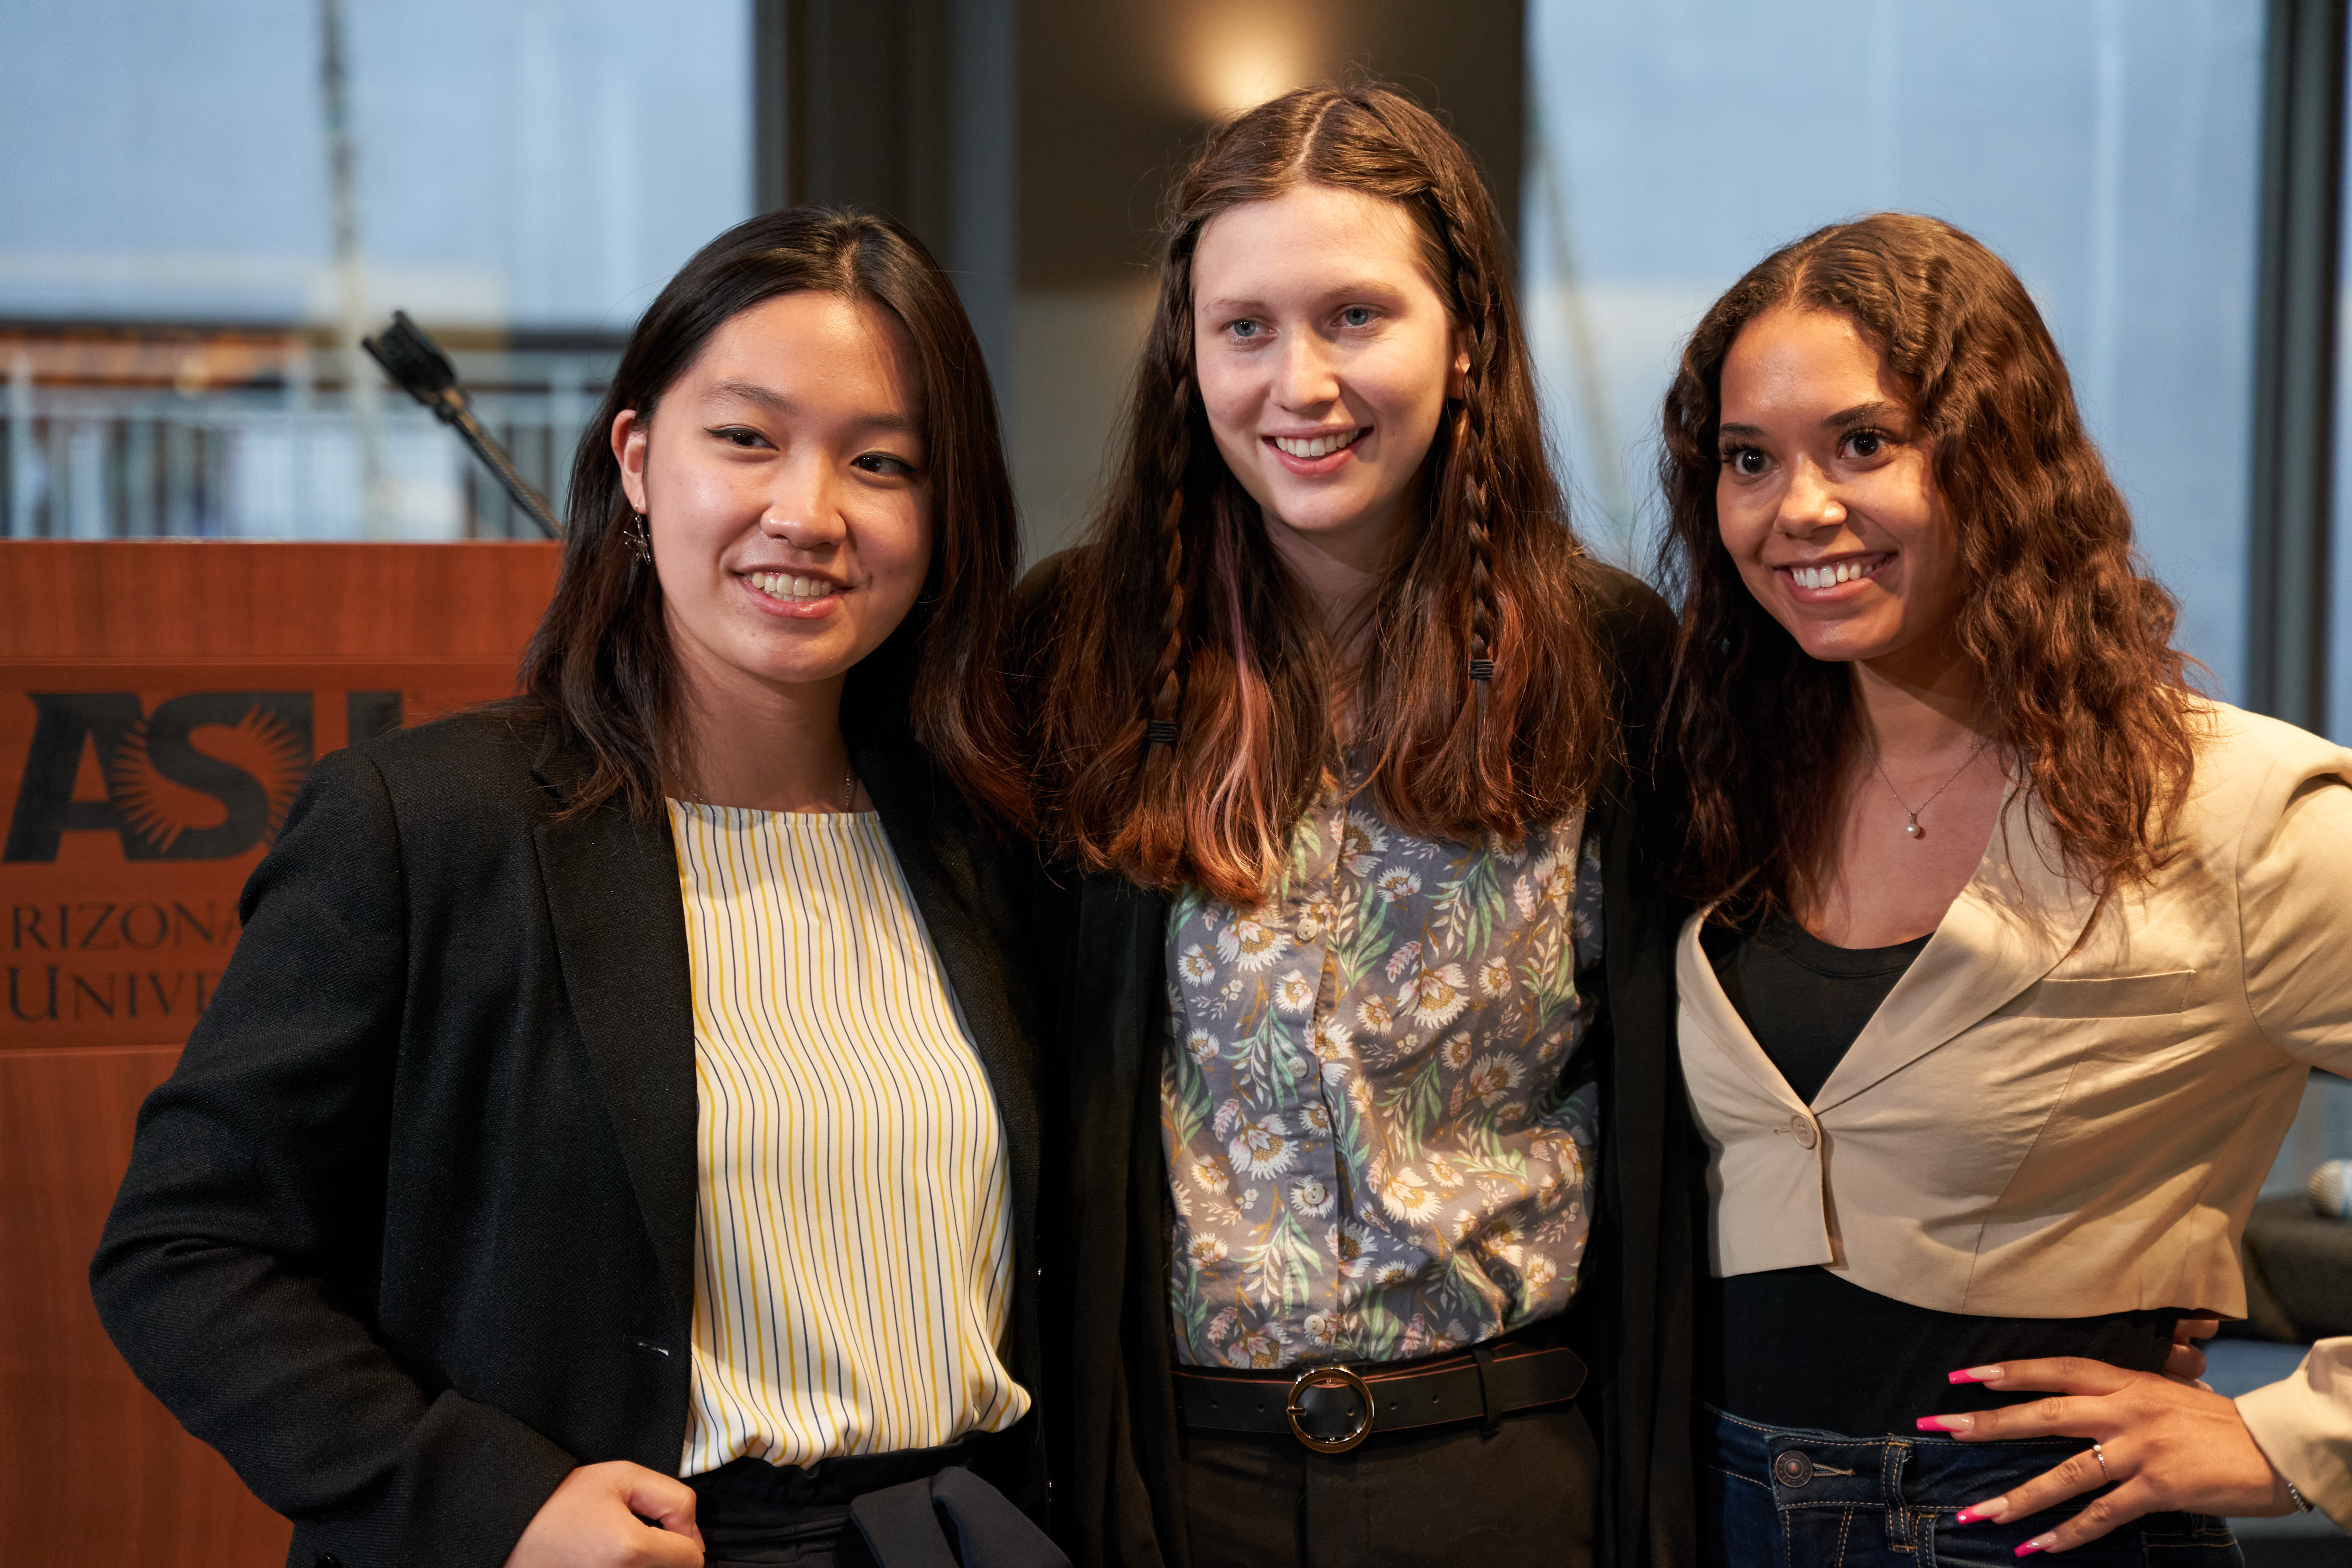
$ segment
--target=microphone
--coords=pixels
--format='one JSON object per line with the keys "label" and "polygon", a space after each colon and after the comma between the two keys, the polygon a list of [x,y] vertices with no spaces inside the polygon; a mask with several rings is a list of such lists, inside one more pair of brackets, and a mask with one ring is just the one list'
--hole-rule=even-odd
{"label": "microphone", "polygon": [[458,385],[453,365],[436,343],[403,311],[394,310],[392,324],[377,335],[362,339],[362,345],[396,384],[457,431],[479,459],[493,472],[517,504],[530,516],[546,538],[561,539],[563,531],[543,498],[517,470],[508,454],[474,416],[466,393]]}

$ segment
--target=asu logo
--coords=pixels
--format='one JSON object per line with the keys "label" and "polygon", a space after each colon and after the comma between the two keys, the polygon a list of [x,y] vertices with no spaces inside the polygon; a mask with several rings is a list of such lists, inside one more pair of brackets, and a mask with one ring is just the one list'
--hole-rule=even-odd
{"label": "asu logo", "polygon": [[[304,691],[203,691],[173,697],[146,712],[135,692],[27,693],[37,716],[1,862],[54,862],[64,833],[78,831],[112,831],[129,861],[227,859],[273,840],[314,757],[311,692]],[[348,699],[354,739],[399,726],[399,693],[353,691]],[[106,798],[75,798],[85,762],[94,752]]]}
{"label": "asu logo", "polygon": [[[167,774],[148,747],[151,721],[143,719],[128,732],[105,770],[110,801],[130,827],[166,858],[184,834],[226,828],[235,814],[226,795],[184,781],[188,758],[182,757],[179,778]],[[259,838],[273,841],[311,760],[307,737],[298,733],[280,715],[256,704],[233,724],[200,724],[187,737],[187,755],[218,766],[213,776],[220,783],[238,773],[261,787],[265,824]]]}

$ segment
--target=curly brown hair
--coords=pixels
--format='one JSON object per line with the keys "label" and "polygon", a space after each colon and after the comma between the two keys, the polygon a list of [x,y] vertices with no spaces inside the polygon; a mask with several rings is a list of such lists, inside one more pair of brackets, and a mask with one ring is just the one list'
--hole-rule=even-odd
{"label": "curly brown hair", "polygon": [[[1159,887],[1195,886],[1233,903],[1256,902],[1288,858],[1288,839],[1331,761],[1336,681],[1352,679],[1356,729],[1381,807],[1401,829],[1438,837],[1518,837],[1528,824],[1564,816],[1596,784],[1609,747],[1605,686],[1590,628],[1592,571],[1571,531],[1548,460],[1495,207],[1464,147],[1428,112],[1394,90],[1372,87],[1292,91],[1219,127],[1171,190],[1163,228],[1159,296],[1108,496],[1086,542],[1063,560],[1051,624],[1037,633],[1037,773],[1050,840],[1071,859]],[[1218,458],[1195,384],[1192,261],[1203,226],[1219,213],[1311,182],[1396,201],[1415,221],[1429,272],[1467,342],[1470,363],[1462,397],[1448,400],[1429,461],[1427,515],[1372,595],[1365,653],[1346,670],[1261,523],[1257,506]]]}
{"label": "curly brown hair", "polygon": [[1800,906],[1817,891],[1833,854],[1843,774],[1858,735],[1850,671],[1810,658],[1747,589],[1719,535],[1716,506],[1722,366],[1746,324],[1779,306],[1835,313],[1852,322],[1910,392],[1931,449],[1931,479],[1957,522],[1967,580],[1954,634],[1981,676],[1988,733],[2020,760],[2050,817],[2070,876],[2098,893],[2144,879],[2165,861],[2165,833],[2190,783],[2196,725],[2187,658],[2171,645],[2178,604],[2136,561],[2128,509],[2083,427],[2063,363],[2032,300],[2010,268],[1971,236],[1929,216],[1883,213],[1821,229],[1764,258],[1716,302],[1693,332],[1664,402],[1662,479],[1671,511],[1660,567],[1682,609],[1667,731],[1689,783],[1688,892],[1750,910]]}

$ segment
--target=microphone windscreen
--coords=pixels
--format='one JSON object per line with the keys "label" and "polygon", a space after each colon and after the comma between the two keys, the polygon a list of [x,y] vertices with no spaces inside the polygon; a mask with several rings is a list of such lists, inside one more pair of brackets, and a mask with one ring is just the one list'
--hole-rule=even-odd
{"label": "microphone windscreen", "polygon": [[394,311],[393,323],[377,336],[362,339],[362,345],[394,380],[419,402],[432,404],[457,381],[453,366],[436,344],[402,311]]}

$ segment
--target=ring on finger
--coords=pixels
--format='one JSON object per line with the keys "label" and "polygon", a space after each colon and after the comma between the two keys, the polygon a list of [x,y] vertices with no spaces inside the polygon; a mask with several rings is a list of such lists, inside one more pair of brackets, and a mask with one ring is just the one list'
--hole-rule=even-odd
{"label": "ring on finger", "polygon": [[2095,1441],[2092,1445],[2092,1451],[2102,1471],[2103,1484],[2112,1484],[2112,1476],[2100,1442]]}

